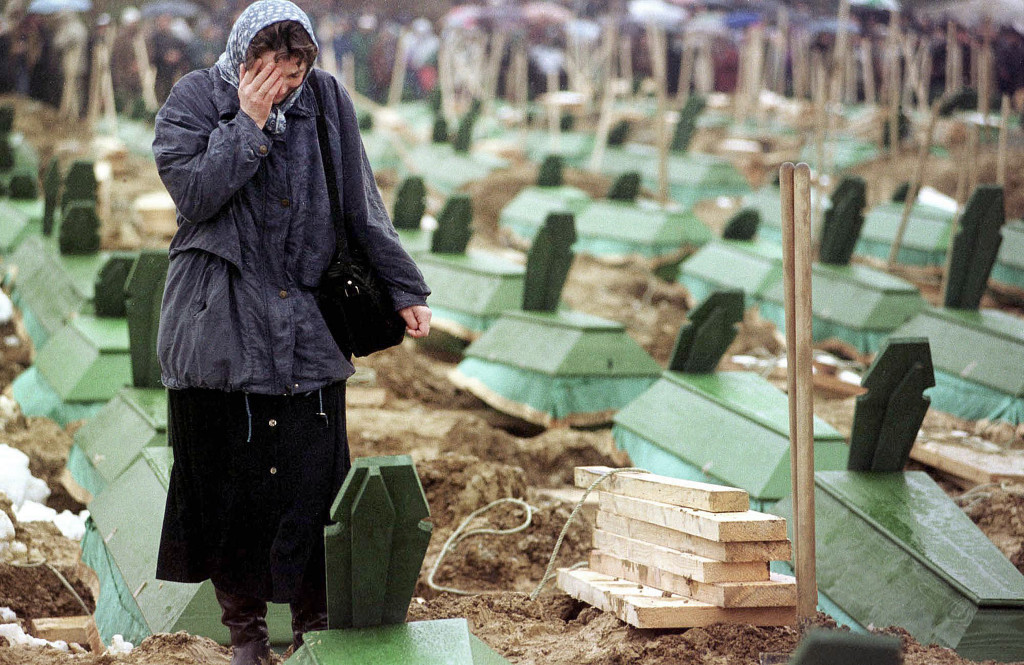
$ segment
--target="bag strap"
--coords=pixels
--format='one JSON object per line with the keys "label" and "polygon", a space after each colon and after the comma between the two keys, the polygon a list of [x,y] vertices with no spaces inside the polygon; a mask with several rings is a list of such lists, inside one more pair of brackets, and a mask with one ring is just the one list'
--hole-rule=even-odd
{"label": "bag strap", "polygon": [[350,259],[348,244],[347,230],[342,213],[333,158],[328,141],[328,132],[319,77],[316,81],[310,81],[318,108],[316,119],[319,149],[323,164],[330,204],[332,221],[336,232],[336,238],[335,257],[342,257]]}

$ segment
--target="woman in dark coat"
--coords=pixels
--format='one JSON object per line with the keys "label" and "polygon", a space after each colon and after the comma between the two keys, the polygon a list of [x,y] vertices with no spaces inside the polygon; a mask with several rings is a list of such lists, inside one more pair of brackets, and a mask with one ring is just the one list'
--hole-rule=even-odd
{"label": "woman in dark coat", "polygon": [[[420,338],[429,332],[428,290],[418,269],[400,245],[379,196],[362,144],[351,99],[331,75],[311,68],[317,49],[308,17],[288,0],[260,0],[247,8],[233,26],[226,49],[215,66],[188,74],[177,83],[157,117],[154,150],[160,176],[177,206],[179,227],[170,247],[170,266],[161,314],[158,348],[164,384],[169,388],[168,434],[175,453],[156,573],[160,579],[192,583],[212,579],[234,647],[233,665],[261,662],[270,653],[265,618],[267,602],[290,602],[295,646],[305,631],[327,627],[322,534],[330,505],[350,466],[344,415],[344,381],[354,370],[346,354],[335,344],[316,305],[315,290],[336,243],[316,126],[317,113],[325,115],[343,216],[348,220],[350,239],[364,250],[386,282],[409,335]],[[312,86],[319,86],[324,106],[319,107]]]}

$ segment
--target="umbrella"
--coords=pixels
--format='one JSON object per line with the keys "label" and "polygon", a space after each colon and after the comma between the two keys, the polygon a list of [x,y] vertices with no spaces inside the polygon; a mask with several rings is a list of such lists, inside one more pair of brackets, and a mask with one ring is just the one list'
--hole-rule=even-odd
{"label": "umbrella", "polygon": [[[804,29],[813,34],[829,33],[834,34],[838,33],[840,29],[840,21],[836,18],[824,18],[810,21],[804,24]],[[848,21],[844,23],[845,31],[849,34],[860,35],[860,27],[854,22]]]}
{"label": "umbrella", "polygon": [[573,20],[575,16],[572,11],[560,5],[553,2],[547,2],[540,1],[528,3],[522,6],[521,12],[523,20],[532,25],[539,25],[554,24],[561,25]]}
{"label": "umbrella", "polygon": [[445,17],[443,21],[444,26],[450,28],[468,28],[476,26],[484,17],[484,7],[476,5],[461,5],[453,8]]}
{"label": "umbrella", "polygon": [[761,22],[762,18],[760,12],[750,11],[737,11],[727,15],[724,20],[725,26],[731,29],[742,29]]}
{"label": "umbrella", "polygon": [[141,15],[145,18],[154,18],[163,15],[167,15],[184,18],[191,18],[197,15],[200,10],[199,6],[193,3],[182,0],[157,0],[141,6]]}
{"label": "umbrella", "polygon": [[91,10],[92,6],[91,0],[32,0],[25,12],[32,14],[51,14],[63,11],[82,12]]}
{"label": "umbrella", "polygon": [[686,19],[688,15],[687,11],[676,5],[670,4],[662,0],[631,0],[628,7],[629,16],[638,23],[653,23],[662,27],[674,27]]}

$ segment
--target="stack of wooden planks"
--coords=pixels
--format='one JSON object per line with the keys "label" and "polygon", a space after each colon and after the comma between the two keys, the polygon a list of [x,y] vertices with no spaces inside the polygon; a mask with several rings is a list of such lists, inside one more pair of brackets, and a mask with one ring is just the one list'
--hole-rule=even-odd
{"label": "stack of wooden planks", "polygon": [[[749,510],[749,497],[745,490],[637,472],[620,472],[605,479],[599,487],[597,520],[589,568],[558,570],[558,586],[569,595],[609,612],[636,628],[681,628],[723,623],[741,623],[767,626],[796,624],[796,583],[792,577],[770,572],[769,561],[790,559],[791,551],[784,518]],[[575,468],[575,486],[586,488],[611,468],[594,466]]]}

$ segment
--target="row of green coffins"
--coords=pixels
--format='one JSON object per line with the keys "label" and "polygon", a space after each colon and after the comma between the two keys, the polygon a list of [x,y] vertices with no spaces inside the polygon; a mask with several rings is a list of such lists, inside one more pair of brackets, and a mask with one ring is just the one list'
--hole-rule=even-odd
{"label": "row of green coffins", "polygon": [[42,227],[43,205],[39,198],[38,175],[39,166],[37,155],[30,145],[25,143],[22,136],[13,132],[13,110],[4,107],[0,112],[0,253],[7,254],[30,233],[37,232]]}

